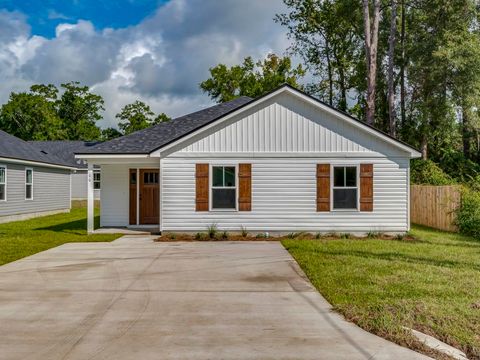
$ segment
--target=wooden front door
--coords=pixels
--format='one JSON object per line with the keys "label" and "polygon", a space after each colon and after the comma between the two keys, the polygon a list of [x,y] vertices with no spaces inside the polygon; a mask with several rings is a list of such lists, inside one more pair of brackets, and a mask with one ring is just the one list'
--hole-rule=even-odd
{"label": "wooden front door", "polygon": [[159,169],[140,169],[139,190],[139,220],[140,224],[159,224]]}

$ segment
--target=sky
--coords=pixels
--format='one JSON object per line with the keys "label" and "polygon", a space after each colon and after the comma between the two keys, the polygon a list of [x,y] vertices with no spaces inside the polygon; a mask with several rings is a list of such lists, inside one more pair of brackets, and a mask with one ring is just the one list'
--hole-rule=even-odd
{"label": "sky", "polygon": [[10,92],[26,91],[33,83],[52,83],[56,85],[71,81],[78,81],[91,87],[92,91],[103,96],[106,110],[99,125],[103,127],[116,126],[115,114],[125,105],[137,100],[145,101],[157,113],[164,112],[173,118],[211,105],[212,101],[199,88],[198,84],[209,77],[208,69],[220,63],[230,65],[239,64],[247,55],[257,59],[264,58],[270,53],[284,55],[289,45],[285,29],[273,21],[275,14],[286,11],[282,0],[63,0],[56,1],[48,0],[0,0],[0,104],[7,102]]}

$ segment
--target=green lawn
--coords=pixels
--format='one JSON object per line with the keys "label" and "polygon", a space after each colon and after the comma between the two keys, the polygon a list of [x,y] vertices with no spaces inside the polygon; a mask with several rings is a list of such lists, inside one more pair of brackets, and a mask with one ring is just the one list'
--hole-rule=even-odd
{"label": "green lawn", "polygon": [[401,326],[407,326],[431,335],[462,350],[472,359],[480,359],[480,241],[465,236],[437,231],[421,227],[416,227],[411,231],[418,241],[369,239],[359,240],[338,239],[326,240],[283,240],[283,244],[298,262],[316,288],[340,313],[366,330],[403,345],[432,355],[424,346],[413,339]]}
{"label": "green lawn", "polygon": [[[86,208],[75,208],[69,213],[46,216],[24,221],[12,222],[4,224],[0,224],[0,265],[31,255],[68,242],[100,242],[111,241],[121,236],[114,234],[101,234],[87,236],[86,231]],[[97,225],[100,217],[96,216]]]}

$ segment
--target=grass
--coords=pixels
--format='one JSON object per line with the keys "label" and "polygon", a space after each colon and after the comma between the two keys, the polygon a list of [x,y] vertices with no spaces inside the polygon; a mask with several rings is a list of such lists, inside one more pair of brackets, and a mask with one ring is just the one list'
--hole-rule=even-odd
{"label": "grass", "polygon": [[[69,213],[59,214],[3,224],[0,224],[0,265],[58,246],[65,243],[74,242],[102,242],[111,241],[121,236],[117,234],[98,234],[87,236],[86,229],[86,208],[75,208]],[[98,210],[97,208],[95,220],[98,228],[99,221]]]}
{"label": "grass", "polygon": [[470,359],[480,359],[480,241],[461,235],[437,231],[423,227],[415,227],[411,233],[419,240],[413,241],[380,240],[376,239],[294,240],[286,239],[281,242],[297,261],[313,284],[337,311],[366,330],[400,344],[439,358],[439,354],[431,351],[412,337],[402,326],[410,327],[433,336],[464,351]]}

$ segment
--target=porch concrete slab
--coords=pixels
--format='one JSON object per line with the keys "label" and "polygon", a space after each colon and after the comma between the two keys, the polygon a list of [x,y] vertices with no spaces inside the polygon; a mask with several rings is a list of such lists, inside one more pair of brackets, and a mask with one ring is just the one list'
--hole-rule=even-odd
{"label": "porch concrete slab", "polygon": [[278,242],[219,242],[155,243],[152,236],[127,236],[110,243],[81,243],[67,244],[0,267],[0,355],[5,359],[428,359],[422,355],[392,343],[362,330],[332,311],[330,306],[312,286],[287,251]]}

